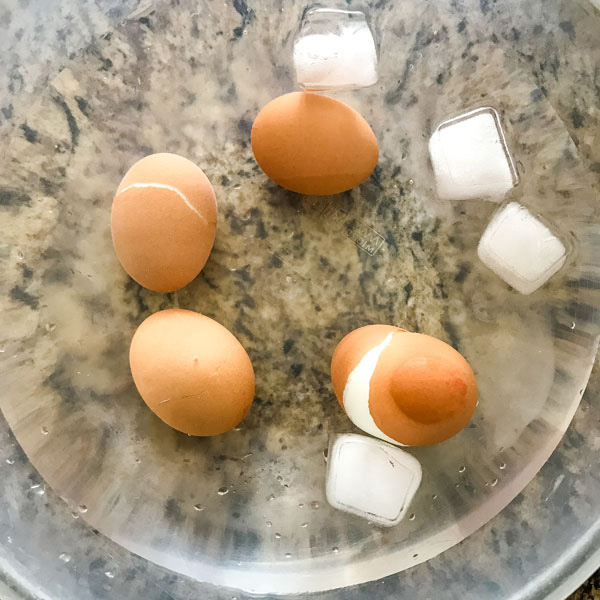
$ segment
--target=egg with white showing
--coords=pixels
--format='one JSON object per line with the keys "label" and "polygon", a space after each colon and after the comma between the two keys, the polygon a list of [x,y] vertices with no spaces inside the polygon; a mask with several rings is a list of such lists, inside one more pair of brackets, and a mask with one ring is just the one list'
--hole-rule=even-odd
{"label": "egg with white showing", "polygon": [[332,361],[332,378],[334,390],[338,400],[352,422],[365,432],[396,445],[419,446],[434,444],[447,440],[463,429],[471,419],[477,403],[477,385],[471,367],[461,354],[440,339],[417,333],[411,333],[396,327],[384,325],[371,325],[352,331],[337,345]]}

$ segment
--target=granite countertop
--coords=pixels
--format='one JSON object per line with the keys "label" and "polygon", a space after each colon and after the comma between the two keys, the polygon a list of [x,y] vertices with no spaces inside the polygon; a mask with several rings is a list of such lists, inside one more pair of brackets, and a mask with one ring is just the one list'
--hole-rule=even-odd
{"label": "granite countertop", "polygon": [[[473,253],[456,241],[436,206],[420,153],[430,121],[468,101],[499,102],[507,111],[508,133],[521,132],[522,167],[537,175],[543,192],[559,184],[585,200],[600,190],[600,111],[598,11],[585,0],[543,3],[454,0],[446,9],[429,2],[408,5],[400,18],[388,0],[365,3],[394,51],[382,57],[381,87],[340,96],[363,112],[380,137],[381,165],[361,189],[333,201],[303,203],[265,180],[254,161],[247,139],[254,114],[266,101],[295,85],[286,54],[304,2],[208,1],[200,10],[194,1],[103,0],[94,2],[22,0],[0,13],[0,117],[0,265],[0,307],[9,335],[0,339],[7,366],[2,410],[27,452],[26,456],[4,419],[0,419],[2,498],[9,510],[0,514],[0,565],[9,565],[0,582],[23,591],[33,577],[47,596],[61,598],[80,588],[80,600],[116,597],[163,599],[193,598],[198,583],[135,556],[83,522],[101,523],[116,535],[140,518],[139,538],[158,521],[168,526],[139,546],[168,547],[172,531],[184,531],[187,543],[201,536],[208,551],[234,556],[236,546],[256,549],[267,543],[244,520],[254,494],[300,523],[284,503],[304,461],[321,460],[329,431],[343,431],[346,420],[329,398],[328,357],[342,331],[351,330],[360,319],[395,321],[466,347],[472,314],[453,298],[511,297],[505,287],[478,274]],[[415,586],[425,597],[462,580],[464,599],[506,597],[557,560],[565,530],[584,530],[597,520],[599,480],[589,463],[588,441],[596,434],[600,413],[600,364],[598,360],[570,430],[535,480],[493,521],[438,558],[382,580],[374,593],[354,587],[343,600],[398,598]],[[228,453],[206,440],[199,445],[165,430],[138,404],[124,361],[130,333],[146,314],[173,305],[195,308],[220,319],[243,341],[257,368],[257,398],[245,430],[233,433]],[[105,222],[112,186],[132,159],[164,149],[199,158],[218,194],[222,220],[211,262],[195,282],[179,293],[158,295],[139,288],[118,268]],[[203,520],[191,508],[197,473],[205,475],[204,484],[217,488],[232,474],[257,493],[227,494],[228,509]],[[359,524],[340,532],[340,522],[314,510],[309,550],[324,541],[331,546],[365,533]],[[577,344],[596,336],[594,307],[585,305]],[[600,599],[598,573],[569,600]],[[160,497],[159,512],[145,512],[129,500]],[[182,462],[177,469],[143,470],[162,456]],[[469,506],[472,484],[466,479],[454,507]],[[500,309],[495,318],[514,331],[524,325]],[[255,454],[266,464],[254,473],[241,457]],[[549,594],[561,581],[537,581],[539,594]],[[267,473],[274,482],[270,495],[256,482]],[[295,452],[286,471],[276,471],[285,452]],[[288,448],[288,439],[309,438],[309,447]],[[206,586],[206,600],[223,598],[223,591]],[[540,176],[544,157],[550,156],[556,168]],[[305,488],[320,488],[317,476],[306,476]],[[463,450],[448,443],[448,463]],[[117,482],[111,466],[128,463]],[[471,215],[484,223],[492,208]],[[203,453],[219,463],[217,470],[204,463]],[[547,365],[541,357],[535,363],[541,378]],[[593,280],[585,280],[583,293],[593,294]],[[570,375],[566,369],[555,377],[565,385]],[[369,543],[385,546],[384,533]],[[482,308],[481,328],[490,327]],[[266,438],[251,433],[265,427]],[[176,472],[191,475],[182,483]],[[333,600],[335,591],[318,597]],[[310,497],[307,506],[324,501]]]}
{"label": "granite countertop", "polygon": [[570,596],[568,600],[598,600],[600,597],[600,571],[598,571],[575,592]]}

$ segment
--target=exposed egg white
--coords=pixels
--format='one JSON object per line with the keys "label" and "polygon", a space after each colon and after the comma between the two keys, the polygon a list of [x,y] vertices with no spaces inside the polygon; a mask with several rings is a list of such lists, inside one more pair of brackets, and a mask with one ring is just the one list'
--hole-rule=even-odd
{"label": "exposed egg white", "polygon": [[381,354],[390,343],[395,332],[390,332],[382,343],[369,350],[350,374],[343,392],[343,400],[344,408],[349,418],[357,427],[373,436],[398,446],[405,446],[385,434],[376,424],[371,414],[369,406],[370,383]]}

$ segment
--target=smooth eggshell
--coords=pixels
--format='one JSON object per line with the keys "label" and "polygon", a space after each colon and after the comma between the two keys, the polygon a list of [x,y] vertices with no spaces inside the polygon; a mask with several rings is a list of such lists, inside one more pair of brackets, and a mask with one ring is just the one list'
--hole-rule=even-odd
{"label": "smooth eggshell", "polygon": [[453,348],[439,339],[422,334],[407,332],[399,328],[383,325],[372,325],[355,330],[346,336],[337,347],[332,360],[332,378],[335,393],[342,407],[344,390],[349,375],[367,352],[381,343],[389,333],[394,333],[388,346],[382,351],[370,381],[369,394],[369,411],[376,425],[381,432],[400,443],[411,446],[419,446],[439,443],[453,436],[465,427],[471,418],[477,403],[477,386],[473,372],[467,361]]}
{"label": "smooth eggshell", "polygon": [[283,187],[302,194],[319,195],[335,194],[348,190],[364,181],[375,168],[378,158],[378,147],[376,138],[371,128],[362,116],[344,103],[323,95],[303,92],[294,92],[279,97],[271,101],[260,111],[253,125],[251,138],[254,155],[261,168],[270,178]]}
{"label": "smooth eggshell", "polygon": [[131,167],[121,182],[113,201],[111,219],[112,238],[117,255],[123,267],[131,277],[144,287],[159,292],[174,291],[184,286],[194,279],[205,265],[214,243],[217,218],[216,200],[211,184],[201,169],[189,160],[174,154],[160,153],[145,157]]}
{"label": "smooth eggshell", "polygon": [[206,436],[220,434],[236,426],[249,411],[254,395],[254,373],[250,358],[238,340],[223,326],[206,316],[192,311],[177,309],[167,309],[151,315],[139,326],[132,339],[130,350],[130,365],[134,381],[141,396],[152,411],[167,424],[182,432],[199,436]]}

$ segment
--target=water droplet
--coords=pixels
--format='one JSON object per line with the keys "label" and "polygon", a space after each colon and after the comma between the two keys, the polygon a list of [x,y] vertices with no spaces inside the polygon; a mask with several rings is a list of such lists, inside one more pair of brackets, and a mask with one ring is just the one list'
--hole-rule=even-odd
{"label": "water droplet", "polygon": [[266,499],[269,501],[273,501],[275,499],[275,495],[273,494],[272,494]]}
{"label": "water droplet", "polygon": [[298,507],[301,509],[304,508],[304,503],[299,503]]}
{"label": "water droplet", "polygon": [[335,554],[339,553],[339,548],[337,547],[333,547],[332,550],[333,553]]}
{"label": "water droplet", "polygon": [[323,457],[326,463],[328,459],[328,448],[327,448],[323,450]]}
{"label": "water droplet", "polygon": [[292,554],[290,553],[286,553],[285,556],[285,558],[289,560],[290,559],[292,558]]}
{"label": "water droplet", "polygon": [[270,528],[271,526],[272,528],[272,522],[270,521],[266,521],[266,527]]}
{"label": "water droplet", "polygon": [[320,506],[320,505],[318,501],[314,501],[311,503],[311,507],[314,509],[318,509]]}
{"label": "water droplet", "polygon": [[308,522],[304,522],[301,524],[301,528],[307,528],[308,526]]}
{"label": "water droplet", "polygon": [[242,33],[244,34],[242,35],[247,35],[247,33],[248,33],[246,29],[244,29]]}
{"label": "water droplet", "polygon": [[235,190],[239,190],[242,187],[240,183],[238,183],[233,186],[234,191]]}
{"label": "water droplet", "polygon": [[14,461],[15,462],[13,459],[7,458],[6,461],[7,464],[10,465],[14,465]]}
{"label": "water droplet", "polygon": [[42,425],[41,430],[42,435],[47,435],[49,434],[49,430],[44,426],[43,427]]}
{"label": "water droplet", "polygon": [[104,573],[106,577],[110,579],[114,579],[115,575],[114,572],[113,572],[109,570]]}
{"label": "water droplet", "polygon": [[228,494],[229,490],[230,489],[224,486],[220,488],[219,489],[217,493],[219,494],[217,495],[223,496],[227,494]]}
{"label": "water droplet", "polygon": [[69,563],[71,560],[71,556],[68,554],[63,552],[59,555],[59,559],[63,562],[65,563]]}
{"label": "water droplet", "polygon": [[432,496],[432,500],[436,500],[438,497],[438,495],[437,494],[433,494]]}
{"label": "water droplet", "polygon": [[498,483],[499,482],[498,478],[495,478],[490,484],[491,487],[495,487]]}
{"label": "water droplet", "polygon": [[89,508],[85,505],[83,504],[78,506],[78,511],[83,514],[87,513],[88,509]]}
{"label": "water droplet", "polygon": [[136,464],[140,464],[141,463],[141,459],[137,458],[136,457],[135,462]]}
{"label": "water droplet", "polygon": [[45,325],[45,329],[47,333],[53,332],[56,328],[56,324],[52,323],[46,323]]}
{"label": "water droplet", "polygon": [[456,483],[455,486],[457,488],[461,487],[460,486],[460,483]]}
{"label": "water droplet", "polygon": [[418,53],[417,56],[419,59],[423,58],[423,54],[422,53]]}
{"label": "water droplet", "polygon": [[466,469],[466,467],[464,466],[460,466],[458,470],[460,474],[461,473],[464,473]]}
{"label": "water droplet", "polygon": [[275,539],[281,539],[281,534],[279,533],[275,533],[274,535]]}
{"label": "water droplet", "polygon": [[412,186],[413,184],[414,186],[414,181],[413,179],[409,179],[408,181],[408,185]]}
{"label": "water droplet", "polygon": [[195,504],[193,509],[199,512],[200,512],[204,510],[204,507],[200,504]]}
{"label": "water droplet", "polygon": [[486,481],[484,484],[485,487],[488,487],[489,486],[489,482]]}
{"label": "water droplet", "polygon": [[576,323],[574,322],[573,321],[570,325],[570,329],[573,330],[576,328]]}
{"label": "water droplet", "polygon": [[11,544],[13,543],[13,540],[11,536],[7,536],[7,538],[6,538],[8,543]]}
{"label": "water droplet", "polygon": [[71,514],[72,518],[77,519],[78,519],[80,515],[79,514],[78,512],[74,511]]}
{"label": "water droplet", "polygon": [[413,71],[414,70],[414,66],[413,64],[409,64],[408,67],[409,71]]}
{"label": "water droplet", "polygon": [[499,469],[501,470],[503,470],[507,467],[506,463],[502,463],[499,465]]}
{"label": "water droplet", "polygon": [[414,521],[416,517],[417,516],[413,513],[409,515],[409,519],[410,521]]}
{"label": "water droplet", "polygon": [[283,480],[282,476],[278,475],[280,476],[276,476],[278,477],[276,478],[278,482],[281,482]]}

